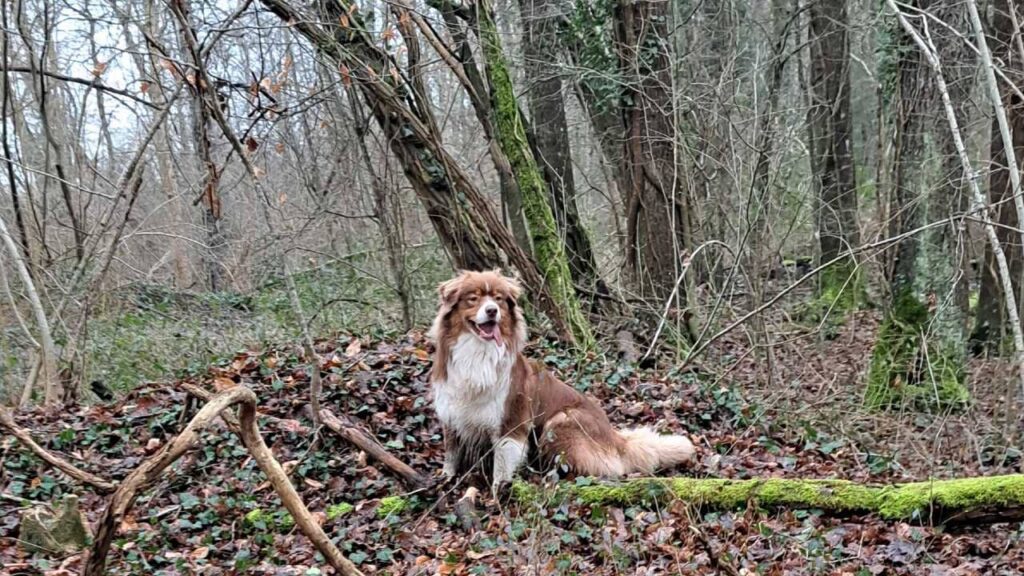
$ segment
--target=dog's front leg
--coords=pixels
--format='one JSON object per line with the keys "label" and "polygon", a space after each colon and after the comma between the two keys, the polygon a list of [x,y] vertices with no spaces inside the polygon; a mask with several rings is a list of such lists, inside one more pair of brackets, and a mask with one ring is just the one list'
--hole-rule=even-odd
{"label": "dog's front leg", "polygon": [[462,459],[463,446],[454,431],[447,427],[443,427],[444,446],[445,450],[444,454],[443,473],[446,480],[452,480],[457,476],[459,463]]}
{"label": "dog's front leg", "polygon": [[528,446],[526,437],[521,438],[509,436],[505,436],[496,440],[494,444],[494,461],[492,485],[492,492],[496,495],[503,485],[512,480],[518,468],[526,458]]}

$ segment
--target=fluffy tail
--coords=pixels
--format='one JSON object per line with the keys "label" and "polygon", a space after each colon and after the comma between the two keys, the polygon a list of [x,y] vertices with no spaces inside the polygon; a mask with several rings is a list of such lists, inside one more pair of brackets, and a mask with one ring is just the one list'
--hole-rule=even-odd
{"label": "fluffy tail", "polygon": [[694,456],[695,450],[691,441],[683,435],[661,435],[652,429],[644,427],[640,428],[617,431],[624,443],[620,451],[623,469],[625,473],[636,472],[651,473],[660,468],[668,467],[691,460]]}

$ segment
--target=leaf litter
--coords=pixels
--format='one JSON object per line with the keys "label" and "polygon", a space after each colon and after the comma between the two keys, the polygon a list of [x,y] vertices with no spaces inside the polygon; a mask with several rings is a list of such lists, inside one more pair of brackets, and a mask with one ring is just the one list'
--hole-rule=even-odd
{"label": "leaf litter", "polygon": [[[241,353],[182,380],[214,392],[244,384],[258,393],[261,431],[311,511],[343,552],[367,574],[639,574],[950,574],[1018,574],[1024,572],[1024,524],[1008,523],[946,528],[919,523],[885,522],[872,515],[834,517],[815,510],[762,510],[752,503],[740,510],[701,510],[677,501],[658,508],[588,506],[577,502],[522,504],[481,495],[482,529],[466,531],[451,510],[406,489],[386,471],[328,430],[315,431],[308,412],[309,369],[295,346]],[[923,469],[904,458],[898,466],[882,440],[870,447],[813,425],[814,416],[791,411],[809,396],[754,404],[747,397],[764,393],[764,370],[742,359],[742,341],[725,339],[707,360],[735,363],[727,378],[708,378],[704,372],[635,370],[593,357],[578,362],[553,345],[539,344],[529,351],[578,388],[598,398],[614,423],[690,433],[701,452],[697,463],[662,473],[735,478],[838,478],[874,482],[906,480]],[[239,441],[221,422],[203,433],[204,443],[177,462],[152,490],[141,496],[123,523],[108,561],[109,574],[328,574],[332,572],[301,533]],[[440,429],[430,407],[427,381],[431,350],[421,334],[382,341],[346,336],[318,342],[324,406],[351,417],[407,465],[434,478],[439,474],[443,452]],[[188,395],[174,383],[150,383],[113,404],[82,407],[69,411],[22,411],[17,420],[79,466],[119,480],[178,433]],[[28,453],[12,438],[0,438],[0,493],[47,502],[70,492],[79,493],[87,519],[97,521],[106,500],[72,483]],[[24,555],[16,545],[19,503],[0,498],[0,574],[77,574],[80,558],[52,559]],[[806,352],[788,364],[810,370],[827,358],[856,367],[855,356],[836,356],[861,336],[846,334],[808,360]],[[786,382],[812,382],[816,380],[787,368]],[[538,471],[524,471],[523,476],[535,484],[548,481]],[[964,464],[961,468],[986,474],[998,470]]]}

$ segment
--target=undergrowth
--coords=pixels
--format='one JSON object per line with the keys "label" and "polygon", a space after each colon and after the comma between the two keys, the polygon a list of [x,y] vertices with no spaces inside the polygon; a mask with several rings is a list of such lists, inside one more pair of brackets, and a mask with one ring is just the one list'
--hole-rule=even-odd
{"label": "undergrowth", "polygon": [[[145,381],[167,379],[186,372],[195,372],[242,349],[265,347],[270,344],[300,340],[301,333],[283,277],[270,277],[251,293],[225,292],[178,292],[154,284],[134,284],[101,298],[95,315],[89,324],[85,352],[84,382],[99,380],[113,390],[126,391]],[[364,271],[374,265],[369,255],[295,274],[295,279],[303,309],[313,334],[328,335],[352,330],[375,337],[390,336],[403,329],[398,298],[384,272],[375,278]],[[436,303],[432,288],[448,274],[447,265],[433,246],[410,254],[408,268],[417,274],[416,290],[412,296],[416,324],[427,323]],[[17,365],[18,358],[12,354],[3,359],[11,370]]]}

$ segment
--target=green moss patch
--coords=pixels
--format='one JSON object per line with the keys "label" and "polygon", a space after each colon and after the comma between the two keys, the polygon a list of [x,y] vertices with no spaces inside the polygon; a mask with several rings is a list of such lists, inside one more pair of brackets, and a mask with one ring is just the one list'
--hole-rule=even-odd
{"label": "green moss patch", "polygon": [[738,509],[752,502],[768,508],[818,509],[840,513],[876,513],[889,520],[929,517],[934,510],[942,516],[984,508],[1001,508],[1024,505],[1024,475],[1002,476],[940,480],[894,485],[869,485],[842,480],[820,479],[784,479],[780,478],[739,480],[708,478],[646,478],[617,483],[583,485],[563,483],[552,491],[545,491],[524,482],[517,482],[513,488],[513,498],[522,503],[537,503],[547,498],[554,502],[573,500],[590,505],[644,506],[676,500],[717,509]]}
{"label": "green moss patch", "polygon": [[928,336],[929,310],[911,293],[907,291],[897,298],[893,309],[882,324],[870,361],[864,403],[871,408],[885,408],[905,402],[924,408],[941,409],[963,407],[969,400],[969,394],[964,384],[962,355]]}
{"label": "green moss patch", "polygon": [[377,515],[382,518],[395,515],[399,515],[410,507],[410,502],[405,498],[398,496],[389,496],[381,499],[376,511]]}

